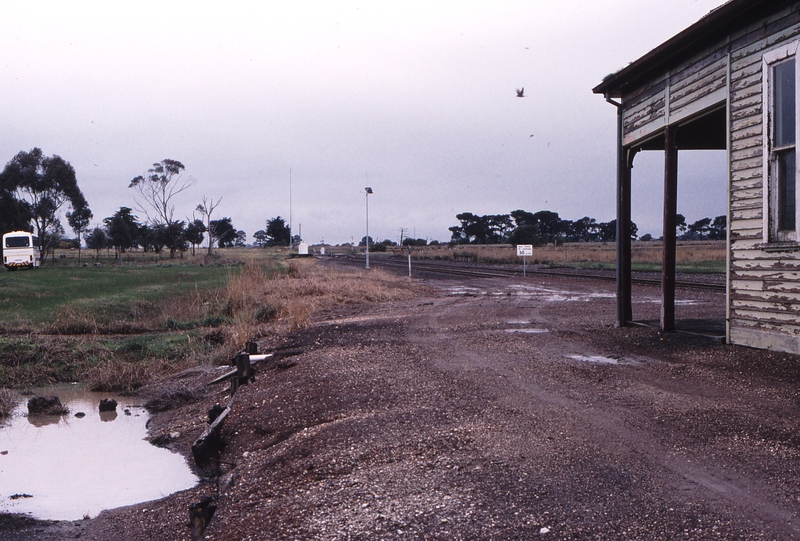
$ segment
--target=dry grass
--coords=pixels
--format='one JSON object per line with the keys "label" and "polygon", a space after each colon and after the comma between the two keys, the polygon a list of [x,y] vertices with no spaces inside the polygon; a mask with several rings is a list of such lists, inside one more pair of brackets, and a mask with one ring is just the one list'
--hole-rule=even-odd
{"label": "dry grass", "polygon": [[[533,256],[528,258],[528,263],[574,264],[587,263],[614,264],[616,260],[615,243],[568,243],[554,247],[553,245],[533,247]],[[480,262],[495,263],[521,263],[521,258],[517,257],[515,247],[511,245],[460,245],[452,247],[447,245],[414,247],[412,258],[453,260],[467,257],[471,257]],[[676,257],[678,263],[688,263],[726,260],[725,241],[678,241]],[[632,246],[632,263],[660,263],[662,255],[662,243],[658,241],[633,241]]]}
{"label": "dry grass", "polygon": [[16,405],[13,393],[8,389],[0,388],[0,418],[6,417],[10,416],[14,409]]}
{"label": "dry grass", "polygon": [[100,327],[97,320],[89,310],[82,309],[69,305],[57,308],[55,319],[48,330],[54,334],[74,335],[87,334],[97,334]]}
{"label": "dry grass", "polygon": [[178,370],[178,366],[169,364],[162,360],[156,359],[149,362],[129,362],[112,358],[89,369],[83,378],[90,390],[110,392],[129,392],[139,388],[158,376],[172,373]]}
{"label": "dry grass", "polygon": [[231,313],[238,325],[248,323],[254,326],[270,321],[295,329],[304,327],[316,312],[336,305],[397,300],[409,298],[414,294],[414,286],[410,280],[377,270],[365,273],[358,271],[341,271],[324,268],[312,260],[292,260],[287,263],[285,273],[278,273],[259,265],[247,265],[242,272],[230,278],[226,289]]}

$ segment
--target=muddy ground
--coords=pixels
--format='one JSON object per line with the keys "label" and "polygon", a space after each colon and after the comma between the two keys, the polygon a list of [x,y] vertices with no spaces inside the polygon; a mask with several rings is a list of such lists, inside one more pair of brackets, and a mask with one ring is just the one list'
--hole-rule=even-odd
{"label": "muddy ground", "polygon": [[[217,472],[210,468],[200,486],[157,501],[105,512],[93,520],[45,525],[7,519],[0,523],[0,538],[12,541],[74,538],[113,541],[191,539],[188,506],[209,495],[217,509],[202,538],[210,540],[289,539],[367,540],[384,539],[774,539],[800,539],[800,401],[800,358],[724,345],[706,338],[640,327],[614,328],[613,282],[538,277],[523,279],[429,280],[430,294],[409,301],[341,308],[318,316],[311,326],[288,337],[263,341],[261,348],[300,347],[304,353],[264,365],[253,383],[239,389],[223,431],[225,442]],[[161,443],[190,456],[190,446],[206,425],[206,410],[227,398],[222,388],[204,386],[214,375],[211,370],[190,372],[145,390],[149,398],[163,399],[150,431]],[[723,294],[679,291],[678,318],[724,317]],[[657,289],[635,288],[634,317],[646,320],[658,318]]]}

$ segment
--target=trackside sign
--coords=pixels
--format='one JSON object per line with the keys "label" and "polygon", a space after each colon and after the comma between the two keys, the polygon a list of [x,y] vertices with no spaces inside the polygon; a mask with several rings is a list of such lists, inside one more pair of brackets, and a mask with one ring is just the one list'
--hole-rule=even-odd
{"label": "trackside sign", "polygon": [[529,257],[533,255],[533,245],[527,244],[529,245],[517,245],[516,250],[516,255],[520,257]]}

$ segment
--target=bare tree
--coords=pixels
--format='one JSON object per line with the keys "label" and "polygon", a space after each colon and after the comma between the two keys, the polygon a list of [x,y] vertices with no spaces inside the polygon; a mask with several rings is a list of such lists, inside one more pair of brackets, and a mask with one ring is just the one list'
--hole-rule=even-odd
{"label": "bare tree", "polygon": [[[146,174],[135,177],[129,184],[129,188],[134,188],[139,196],[136,200],[139,211],[144,213],[152,225],[162,225],[170,230],[174,220],[174,197],[187,189],[195,183],[192,179],[183,179],[181,174],[185,168],[181,162],[169,159],[165,159],[153,165]],[[170,257],[175,258],[175,243],[171,242]]]}
{"label": "bare tree", "polygon": [[212,223],[212,214],[222,201],[222,196],[215,202],[213,199],[203,196],[201,204],[198,204],[195,210],[202,215],[208,236],[208,254],[211,255],[214,241],[217,237],[214,230],[214,226]]}

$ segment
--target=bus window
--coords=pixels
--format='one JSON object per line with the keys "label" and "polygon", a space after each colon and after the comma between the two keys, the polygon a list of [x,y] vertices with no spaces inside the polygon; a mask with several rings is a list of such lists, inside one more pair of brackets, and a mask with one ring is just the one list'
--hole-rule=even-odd
{"label": "bus window", "polygon": [[30,237],[24,237],[20,236],[16,237],[12,236],[10,237],[6,237],[5,247],[10,248],[21,248],[30,246]]}

